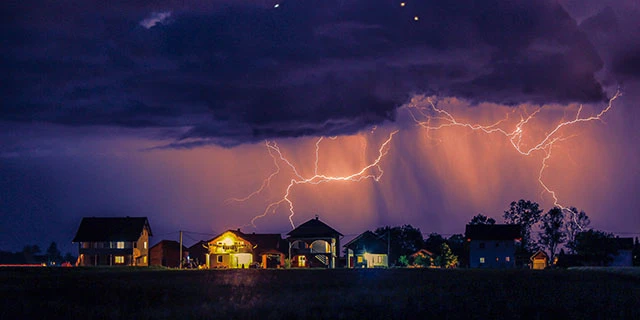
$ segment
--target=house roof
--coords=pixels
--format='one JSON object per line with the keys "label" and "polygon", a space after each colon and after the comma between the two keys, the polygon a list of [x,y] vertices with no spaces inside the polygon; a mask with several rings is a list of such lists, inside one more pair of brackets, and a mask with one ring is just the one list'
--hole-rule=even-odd
{"label": "house roof", "polygon": [[288,233],[286,234],[293,238],[300,238],[323,237],[338,237],[343,235],[337,231],[326,224],[320,221],[317,215],[315,218],[308,221],[302,224]]}
{"label": "house roof", "polygon": [[493,225],[466,225],[465,233],[467,240],[513,240],[517,239],[521,237],[520,233],[521,229],[519,225],[511,224],[495,224]]}
{"label": "house roof", "polygon": [[530,259],[532,261],[535,259],[547,259],[549,258],[547,254],[547,253],[542,250],[539,250],[531,256]]}
{"label": "house roof", "polygon": [[343,246],[349,249],[355,250],[360,249],[366,249],[370,253],[387,253],[387,242],[369,230],[364,232],[353,239]]}
{"label": "house roof", "polygon": [[72,242],[87,242],[110,241],[135,241],[139,239],[144,229],[148,230],[150,237],[152,234],[147,217],[85,217],[82,220],[75,236]]}
{"label": "house roof", "polygon": [[[166,249],[175,250],[179,251],[180,247],[180,243],[176,241],[172,240],[162,240],[151,247],[152,251],[155,247],[161,246]],[[187,248],[187,247],[183,245],[182,247],[186,252]]]}
{"label": "house roof", "polygon": [[420,249],[410,256],[414,258],[420,255],[425,256],[433,257],[434,255],[431,251],[424,249]]}
{"label": "house roof", "polygon": [[283,240],[280,234],[259,234],[253,233],[249,234],[241,232],[239,229],[235,230],[230,229],[213,238],[205,243],[209,243],[223,235],[228,232],[233,233],[237,237],[243,239],[247,241],[252,245],[254,250],[259,254],[266,251],[271,251],[275,250],[280,252],[284,252],[286,246],[283,244]]}

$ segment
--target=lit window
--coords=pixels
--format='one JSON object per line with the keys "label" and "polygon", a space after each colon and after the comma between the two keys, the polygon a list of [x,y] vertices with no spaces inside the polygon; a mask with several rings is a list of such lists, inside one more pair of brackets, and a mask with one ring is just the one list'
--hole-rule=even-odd
{"label": "lit window", "polygon": [[485,258],[484,257],[480,257],[479,261],[480,261],[481,264],[484,264],[485,262]]}
{"label": "lit window", "polygon": [[305,267],[306,265],[306,257],[304,256],[299,256],[298,259],[298,266],[301,267]]}
{"label": "lit window", "polygon": [[499,257],[496,257],[496,262],[499,262]]}
{"label": "lit window", "polygon": [[115,263],[118,264],[124,264],[124,256],[115,256]]}
{"label": "lit window", "polygon": [[146,240],[143,244],[143,248],[146,249],[147,249],[147,244]]}
{"label": "lit window", "polygon": [[147,256],[144,256],[143,259],[143,263],[146,264],[147,262]]}
{"label": "lit window", "polygon": [[508,255],[506,258],[505,256],[505,261],[508,262],[510,262],[510,258]]}
{"label": "lit window", "polygon": [[124,242],[122,241],[118,241],[117,244],[117,248],[120,249],[124,249]]}
{"label": "lit window", "polygon": [[358,256],[357,258],[357,262],[360,263],[364,262],[363,261],[363,257],[362,256]]}

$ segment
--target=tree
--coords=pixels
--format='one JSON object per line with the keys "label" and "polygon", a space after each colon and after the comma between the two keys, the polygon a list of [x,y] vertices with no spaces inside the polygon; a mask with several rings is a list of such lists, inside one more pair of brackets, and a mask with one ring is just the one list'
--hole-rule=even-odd
{"label": "tree", "polygon": [[540,218],[540,215],[543,211],[536,202],[532,202],[528,200],[521,199],[517,202],[511,202],[510,207],[504,214],[505,223],[512,224],[516,224],[521,226],[521,244],[520,251],[529,252],[535,251],[536,245],[534,241],[532,241],[530,233],[532,226],[539,222]]}
{"label": "tree", "polygon": [[374,233],[384,239],[389,239],[386,237],[390,236],[390,251],[389,256],[390,266],[395,264],[398,260],[399,257],[403,255],[408,256],[414,253],[423,247],[424,241],[420,230],[409,225],[404,225],[400,227],[391,227],[387,226],[376,229]]}
{"label": "tree", "polygon": [[70,253],[71,252],[66,252],[63,258],[64,261],[72,263],[72,264],[76,262],[77,258]]}
{"label": "tree", "polygon": [[591,229],[590,230],[579,232],[575,235],[575,240],[567,245],[577,254],[583,257],[586,263],[590,265],[596,265],[601,266],[606,265],[612,261],[614,256],[618,254],[618,244],[613,234]]}
{"label": "tree", "polygon": [[406,255],[403,255],[399,257],[398,261],[398,265],[405,267],[409,265],[409,261]]}
{"label": "tree", "polygon": [[416,266],[424,267],[428,267],[432,266],[433,262],[430,256],[420,254],[416,256],[413,262],[413,265]]}
{"label": "tree", "polygon": [[458,256],[458,264],[461,266],[468,266],[468,250],[466,238],[461,234],[453,234],[446,241],[454,255]]}
{"label": "tree", "polygon": [[636,266],[640,266],[640,242],[637,236],[635,239],[634,248],[632,252],[633,258],[633,265]]}
{"label": "tree", "polygon": [[455,268],[458,262],[458,256],[454,255],[447,243],[442,243],[441,248],[440,247],[441,254],[434,259],[436,260],[435,265],[444,268]]}
{"label": "tree", "polygon": [[51,242],[51,243],[46,252],[47,261],[50,263],[54,262],[56,263],[60,263],[62,259],[62,256],[60,251],[58,250],[56,242]]}
{"label": "tree", "polygon": [[574,207],[570,207],[567,215],[565,216],[566,218],[565,226],[567,238],[567,242],[570,243],[575,240],[575,236],[578,232],[585,231],[590,223],[590,219],[584,211],[578,211],[578,209]]}
{"label": "tree", "polygon": [[22,252],[24,259],[25,263],[34,263],[39,262],[36,256],[37,254],[41,252],[41,251],[38,245],[28,245],[24,247],[23,248]]}
{"label": "tree", "polygon": [[480,213],[473,217],[469,223],[469,225],[493,225],[496,223],[495,219],[486,216]]}
{"label": "tree", "polygon": [[558,207],[554,207],[542,216],[541,221],[541,226],[542,232],[540,235],[540,243],[542,246],[547,248],[550,254],[550,261],[554,261],[556,250],[560,244],[565,243],[566,235],[563,230],[564,224],[564,214],[562,209]]}
{"label": "tree", "polygon": [[424,248],[431,252],[435,254],[436,256],[441,254],[441,245],[447,241],[439,234],[437,233],[431,233],[428,237],[424,242]]}

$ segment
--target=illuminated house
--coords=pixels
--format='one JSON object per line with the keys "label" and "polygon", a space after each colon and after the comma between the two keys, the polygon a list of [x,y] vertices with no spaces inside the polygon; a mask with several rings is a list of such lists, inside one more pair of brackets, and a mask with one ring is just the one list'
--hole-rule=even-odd
{"label": "illuminated house", "polygon": [[108,217],[104,218],[84,217],[72,242],[79,244],[79,255],[76,265],[81,266],[149,266],[149,238],[152,234],[147,217]]}
{"label": "illuminated house", "polygon": [[346,244],[344,246],[347,252],[347,268],[363,268],[388,267],[388,245],[386,240],[382,239],[369,230],[364,232]]}
{"label": "illuminated house", "polygon": [[317,215],[316,217],[302,224],[288,233],[289,249],[288,255],[291,263],[291,267],[302,268],[336,268],[336,262],[339,258],[339,246],[340,239],[343,235],[319,220]]}
{"label": "illuminated house", "polygon": [[[150,248],[150,265],[157,266],[163,266],[168,267],[175,268],[179,267],[180,261],[180,246],[179,242],[171,240],[163,240]],[[182,246],[182,251],[187,253],[187,248],[184,246]]]}
{"label": "illuminated house", "polygon": [[469,264],[471,268],[515,268],[515,261],[516,241],[520,241],[520,225],[496,224],[494,225],[466,225],[466,238],[469,243]]}
{"label": "illuminated house", "polygon": [[538,250],[537,252],[532,255],[530,259],[531,261],[531,268],[535,270],[540,270],[544,269],[548,266],[549,262],[548,263],[549,258],[547,254],[542,250]]}
{"label": "illuminated house", "polygon": [[209,257],[205,259],[206,265],[210,268],[247,268],[251,267],[272,268],[279,268],[284,267],[285,253],[287,245],[285,241],[281,238],[280,234],[247,234],[243,233],[239,230],[228,230],[208,241],[207,240]]}

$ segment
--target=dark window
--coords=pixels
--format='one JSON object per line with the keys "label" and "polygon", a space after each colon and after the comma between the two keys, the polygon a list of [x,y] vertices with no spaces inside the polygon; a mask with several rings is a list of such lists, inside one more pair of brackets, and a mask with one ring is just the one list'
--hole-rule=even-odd
{"label": "dark window", "polygon": [[223,257],[220,255],[217,256],[217,261],[218,263],[222,263],[223,261]]}
{"label": "dark window", "polygon": [[484,249],[485,248],[485,244],[486,243],[483,242],[479,243],[479,247],[480,249]]}

